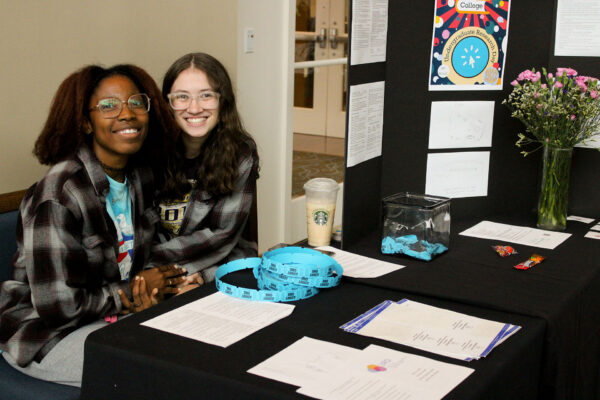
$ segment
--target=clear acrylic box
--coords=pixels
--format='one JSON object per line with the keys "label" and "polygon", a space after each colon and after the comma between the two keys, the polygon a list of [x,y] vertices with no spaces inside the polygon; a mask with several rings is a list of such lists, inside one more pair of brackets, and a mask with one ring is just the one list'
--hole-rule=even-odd
{"label": "clear acrylic box", "polygon": [[430,261],[436,256],[448,250],[450,233],[450,198],[405,192],[395,194],[382,199],[383,207],[383,222],[381,252],[385,254],[402,254],[426,261]]}

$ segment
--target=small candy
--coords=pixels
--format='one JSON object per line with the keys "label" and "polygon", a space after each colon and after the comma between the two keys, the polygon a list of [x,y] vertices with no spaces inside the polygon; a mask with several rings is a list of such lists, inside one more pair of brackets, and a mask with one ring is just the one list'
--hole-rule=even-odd
{"label": "small candy", "polygon": [[515,266],[514,267],[514,268],[524,270],[526,270],[540,263],[544,260],[543,256],[537,254],[533,254],[529,259]]}
{"label": "small candy", "polygon": [[506,257],[513,254],[518,254],[516,250],[513,247],[509,246],[500,245],[496,245],[491,247],[502,257]]}

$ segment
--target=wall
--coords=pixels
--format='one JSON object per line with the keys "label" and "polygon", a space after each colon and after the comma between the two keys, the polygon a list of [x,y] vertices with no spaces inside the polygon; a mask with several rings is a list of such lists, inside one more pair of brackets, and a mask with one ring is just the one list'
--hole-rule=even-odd
{"label": "wall", "polygon": [[[245,126],[257,141],[261,164],[261,174],[258,186],[259,251],[263,251],[277,243],[290,241],[291,166],[292,142],[293,48],[295,0],[238,0],[238,47],[237,60],[238,102]],[[244,34],[247,27],[255,30],[254,50],[251,54],[244,51]]]}
{"label": "wall", "polygon": [[236,16],[237,0],[188,0],[166,1],[130,0],[126,1],[110,0],[97,1],[85,0],[63,0],[50,2],[30,0],[15,1],[0,0],[0,93],[0,193],[24,190],[46,171],[31,154],[34,142],[45,120],[53,94],[62,80],[77,68],[90,63],[100,63],[108,66],[118,63],[134,63],[146,69],[159,83],[168,66],[179,56],[192,51],[205,51],[219,58],[228,69],[235,83],[237,69],[236,50]]}
{"label": "wall", "polygon": [[[98,62],[107,65],[128,61],[142,66],[160,83],[164,72],[175,58],[190,51],[205,51],[219,58],[228,69],[236,87],[238,104],[244,123],[257,142],[261,159],[261,176],[258,183],[259,250],[263,251],[276,243],[293,241],[290,220],[291,196],[293,59],[295,0],[179,0],[175,1],[143,0],[116,1],[66,0],[51,2],[0,0],[0,47],[1,61],[0,90],[3,94],[0,102],[0,193],[24,190],[46,171],[31,154],[34,142],[45,120],[51,99],[60,82],[71,72],[83,65]],[[244,53],[244,28],[254,28],[256,37],[254,53]]]}

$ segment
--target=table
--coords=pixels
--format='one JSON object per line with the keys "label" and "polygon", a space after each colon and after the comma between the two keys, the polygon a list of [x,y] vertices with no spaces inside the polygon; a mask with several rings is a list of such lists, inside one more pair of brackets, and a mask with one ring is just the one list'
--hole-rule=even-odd
{"label": "table", "polygon": [[[505,243],[458,235],[464,230],[476,224],[481,220],[452,221],[449,251],[428,263],[403,256],[385,256],[380,253],[380,235],[376,232],[365,236],[362,240],[346,250],[371,257],[402,264],[407,267],[380,278],[352,280],[360,283],[431,296],[481,307],[543,318],[547,323],[540,397],[546,399],[589,399],[600,398],[600,388],[598,382],[600,370],[600,275],[600,241],[583,237],[591,225],[569,221],[566,232],[573,234],[568,240],[553,250],[542,249],[514,244],[519,254],[504,258],[498,256],[492,249],[492,245]],[[491,221],[523,226],[535,226],[535,219],[521,216],[496,216],[487,219]],[[526,271],[511,268],[534,253],[539,253],[547,258],[542,263]]]}
{"label": "table", "polygon": [[[139,325],[143,321],[214,292],[214,285],[207,285],[163,302],[156,306],[92,333],[86,341],[82,391],[82,399],[127,399],[140,398],[163,399],[284,399],[307,398],[295,392],[296,387],[250,374],[245,371],[305,336],[362,349],[372,343],[397,350],[425,356],[442,361],[467,366],[475,369],[474,373],[447,395],[445,399],[531,399],[537,397],[541,366],[545,322],[541,319],[491,310],[403,292],[344,281],[339,287],[322,291],[314,297],[296,302],[296,308],[291,315],[226,348],[211,345]],[[484,318],[521,325],[522,329],[490,353],[486,358],[468,363],[436,355],[394,343],[344,332],[339,326],[386,299],[399,300],[405,297],[425,303]]]}

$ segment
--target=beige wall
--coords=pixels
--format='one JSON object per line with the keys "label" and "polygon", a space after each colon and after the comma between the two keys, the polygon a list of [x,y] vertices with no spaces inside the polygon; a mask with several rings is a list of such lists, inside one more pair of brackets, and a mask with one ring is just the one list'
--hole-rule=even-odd
{"label": "beige wall", "polygon": [[34,142],[46,118],[49,105],[56,88],[67,75],[85,64],[98,63],[108,66],[118,63],[134,63],[144,68],[160,83],[166,68],[179,56],[192,51],[205,51],[222,60],[235,82],[237,73],[237,0],[178,0],[174,1],[152,0],[58,0],[54,1],[28,0],[0,0],[0,194],[25,189],[46,171],[31,154]]}
{"label": "beige wall", "polygon": [[[237,89],[238,103],[245,125],[257,141],[261,160],[261,177],[258,183],[259,249],[263,251],[274,244],[291,240],[290,223],[291,181],[291,126],[293,67],[293,26],[296,0],[105,0],[101,2],[89,0],[0,0],[0,130],[0,194],[24,189],[41,177],[45,170],[31,154],[34,142],[45,120],[50,102],[57,87],[67,75],[85,64],[100,63],[108,66],[123,62],[134,63],[146,69],[160,84],[164,71],[180,55],[193,51],[205,51],[219,58],[227,68]],[[255,28],[255,53],[245,53],[243,46],[244,28]]]}
{"label": "beige wall", "polygon": [[[294,36],[295,0],[238,0],[238,103],[246,127],[256,140],[261,160],[261,174],[258,184],[259,251],[261,252],[278,243],[290,241],[291,170],[292,160],[292,116]],[[244,32],[248,27],[255,30],[254,52],[246,53],[244,47]]]}

